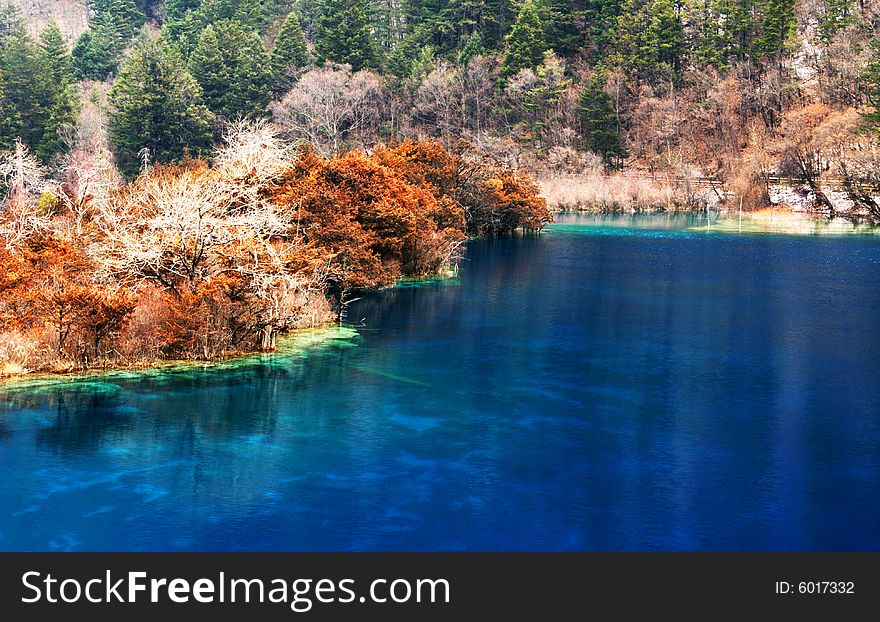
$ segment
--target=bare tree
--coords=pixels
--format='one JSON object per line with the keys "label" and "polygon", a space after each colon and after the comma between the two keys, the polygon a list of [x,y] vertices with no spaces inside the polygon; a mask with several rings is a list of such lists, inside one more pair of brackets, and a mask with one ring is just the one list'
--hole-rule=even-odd
{"label": "bare tree", "polygon": [[236,185],[203,166],[182,170],[149,170],[126,188],[126,196],[120,198],[113,219],[100,221],[104,234],[93,250],[100,266],[121,281],[153,280],[178,293],[182,284],[193,288],[206,279],[230,269],[228,260],[235,258],[232,264],[240,267],[246,257],[248,264],[257,264],[273,254],[268,239],[287,230],[289,224],[280,210],[268,201],[242,202],[249,195],[237,191]]}
{"label": "bare tree", "polygon": [[89,97],[84,97],[76,126],[64,129],[64,139],[68,148],[57,169],[57,178],[48,184],[48,188],[64,207],[68,216],[67,225],[77,237],[82,236],[84,223],[98,213],[107,213],[110,208],[112,193],[122,185],[123,181],[115,165],[115,161],[109,146],[104,108],[107,85],[99,84],[92,87]]}
{"label": "bare tree", "polygon": [[464,81],[465,85],[464,92],[466,109],[465,113],[470,125],[478,144],[489,125],[489,114],[491,110],[493,93],[497,82],[498,66],[497,59],[485,56],[476,56],[469,61],[465,70]]}
{"label": "bare tree", "polygon": [[11,202],[35,195],[39,196],[43,189],[45,170],[41,164],[31,155],[29,149],[18,138],[12,150],[0,153],[0,178],[7,191],[7,201]]}
{"label": "bare tree", "polygon": [[7,249],[12,250],[21,242],[37,231],[47,229],[49,225],[49,214],[40,208],[39,201],[45,185],[44,168],[30,153],[27,147],[18,139],[13,150],[0,153],[0,187],[5,187],[6,195],[0,202],[0,236]]}
{"label": "bare tree", "polygon": [[521,70],[509,79],[500,99],[503,122],[506,127],[505,133],[515,137],[520,142],[526,143],[528,129],[527,122],[530,114],[529,105],[529,92],[538,87],[539,81],[537,76],[533,70],[527,68]]}
{"label": "bare tree", "polygon": [[460,136],[467,120],[466,109],[463,104],[464,84],[461,70],[446,62],[442,62],[426,76],[417,90],[413,112],[416,119],[422,127],[434,129],[428,133],[442,139],[448,145],[452,136]]}
{"label": "bare tree", "polygon": [[214,318],[201,329],[200,343],[206,357],[216,348],[237,347],[240,342],[254,337],[262,350],[273,350],[277,334],[309,320],[308,307],[322,299],[323,271],[312,264],[297,259],[304,243],[295,225],[296,211],[281,207],[270,199],[269,189],[294,166],[295,156],[289,145],[280,139],[275,128],[263,121],[234,124],[225,137],[226,145],[218,151],[212,168],[203,163],[175,167],[151,166],[135,180],[115,195],[109,214],[99,213],[95,221],[102,232],[89,248],[101,277],[134,286],[150,281],[173,293],[184,309],[198,309],[202,301],[210,307],[207,317]]}
{"label": "bare tree", "polygon": [[290,144],[280,138],[278,130],[265,120],[250,121],[246,120],[230,125],[224,136],[224,146],[219,150],[214,158],[214,168],[223,178],[232,182],[262,188],[267,184],[277,181],[283,173],[292,167],[295,159],[294,152]]}
{"label": "bare tree", "polygon": [[772,143],[771,148],[779,159],[778,170],[782,175],[796,179],[811,190],[816,207],[828,211],[833,215],[834,207],[823,191],[820,182],[820,176],[828,169],[828,163],[823,152],[823,145],[814,138],[815,130],[827,119],[831,111],[828,106],[821,104],[811,104],[790,111],[782,118],[777,139]]}
{"label": "bare tree", "polygon": [[307,72],[281,100],[271,105],[274,119],[284,133],[292,138],[306,140],[324,155],[339,154],[346,138],[359,138],[366,142],[379,122],[383,94],[381,80],[375,73],[365,70],[353,73],[349,65],[330,65]]}
{"label": "bare tree", "polygon": [[829,160],[854,208],[852,216],[865,217],[874,222],[880,222],[880,138],[873,132],[865,131],[863,117],[854,109],[850,108],[843,111],[831,113],[815,130],[813,140]]}

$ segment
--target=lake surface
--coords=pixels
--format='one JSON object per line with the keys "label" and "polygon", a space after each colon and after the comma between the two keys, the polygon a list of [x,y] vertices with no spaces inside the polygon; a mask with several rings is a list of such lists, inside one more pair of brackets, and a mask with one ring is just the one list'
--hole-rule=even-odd
{"label": "lake surface", "polygon": [[789,236],[719,233],[688,217],[607,218],[566,216],[544,234],[472,243],[457,279],[383,291],[353,304],[348,317],[358,326],[302,353],[254,357],[215,369],[111,375],[19,388],[0,387],[0,550],[880,550],[880,238],[869,236]]}

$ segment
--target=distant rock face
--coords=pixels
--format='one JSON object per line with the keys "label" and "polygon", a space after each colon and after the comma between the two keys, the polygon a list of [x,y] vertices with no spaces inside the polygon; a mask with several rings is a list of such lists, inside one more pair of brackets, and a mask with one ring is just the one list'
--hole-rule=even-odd
{"label": "distant rock face", "polygon": [[36,35],[43,29],[50,18],[54,18],[61,30],[70,45],[88,28],[89,10],[84,0],[16,0],[21,8],[31,34]]}

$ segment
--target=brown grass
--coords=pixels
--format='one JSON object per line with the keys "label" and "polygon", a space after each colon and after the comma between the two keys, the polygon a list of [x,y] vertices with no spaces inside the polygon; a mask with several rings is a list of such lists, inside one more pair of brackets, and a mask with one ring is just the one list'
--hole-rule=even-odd
{"label": "brown grass", "polygon": [[681,182],[619,174],[606,174],[594,172],[580,175],[545,176],[539,180],[541,191],[551,209],[608,212],[630,212],[703,209],[711,202],[711,189]]}

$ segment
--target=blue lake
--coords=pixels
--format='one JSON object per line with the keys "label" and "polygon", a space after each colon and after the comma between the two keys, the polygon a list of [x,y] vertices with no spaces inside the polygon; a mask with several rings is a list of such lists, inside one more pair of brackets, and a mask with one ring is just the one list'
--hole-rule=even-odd
{"label": "blue lake", "polygon": [[379,292],[352,304],[348,317],[357,327],[305,352],[248,358],[217,368],[110,375],[27,386],[0,385],[0,550],[880,550],[880,238],[872,236],[794,236],[724,233],[694,229],[691,217],[606,218],[567,216],[543,234],[471,243],[458,278]]}

